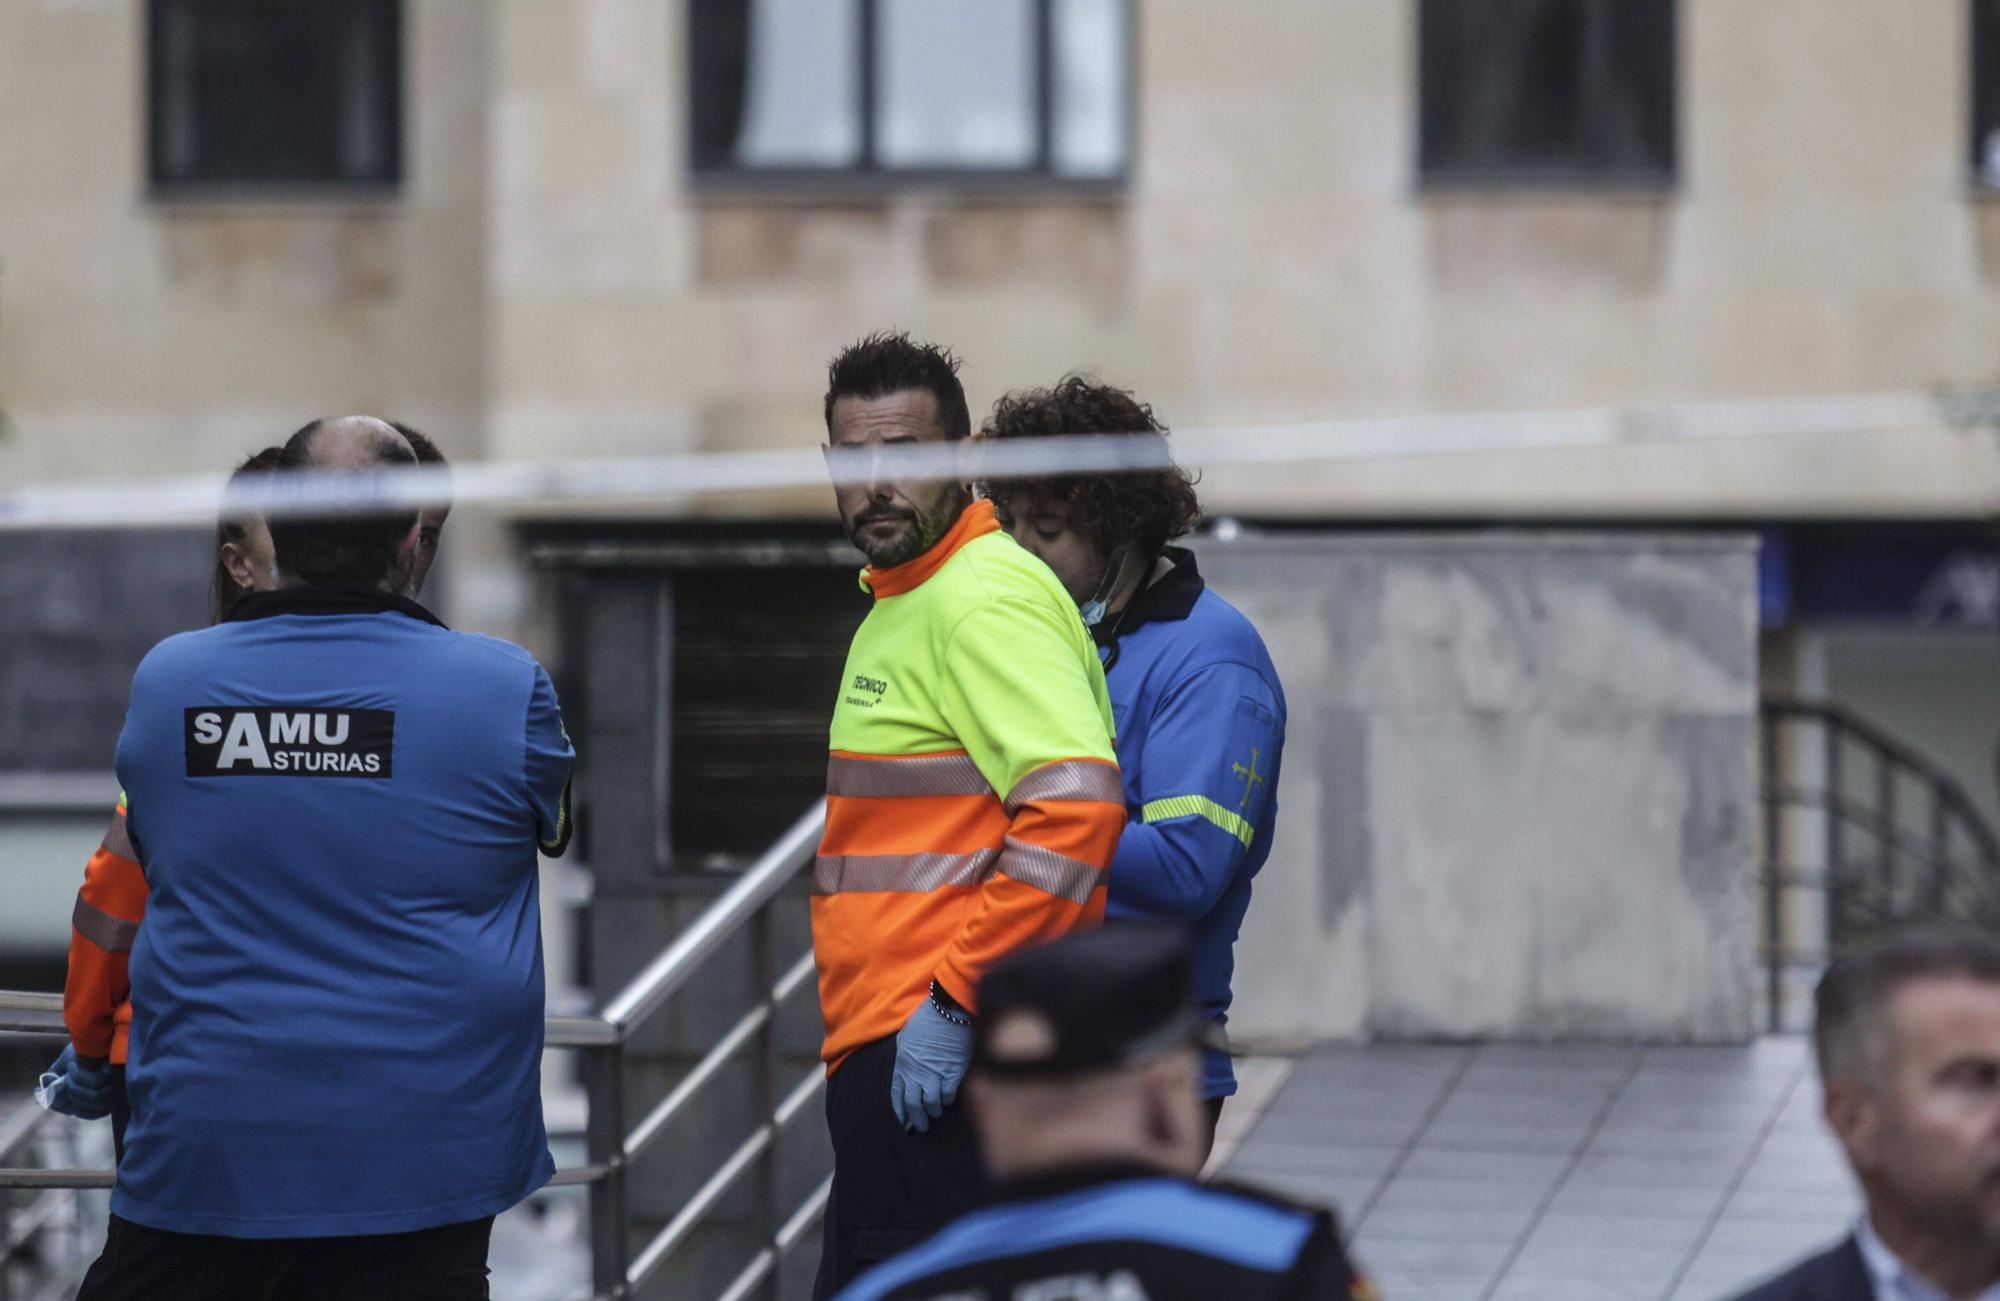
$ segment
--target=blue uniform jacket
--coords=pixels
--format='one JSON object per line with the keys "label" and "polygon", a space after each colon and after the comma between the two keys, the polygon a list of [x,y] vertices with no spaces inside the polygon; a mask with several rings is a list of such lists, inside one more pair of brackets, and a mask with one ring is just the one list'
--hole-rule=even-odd
{"label": "blue uniform jacket", "polygon": [[567,786],[572,754],[547,673],[521,648],[446,629],[419,606],[387,594],[310,588],[246,597],[229,623],[165,640],[139,666],[116,759],[151,895],[131,958],[133,1016],[127,1079],[133,1117],[111,1204],[117,1216],[158,1230],[252,1238],[398,1233],[479,1218],[511,1206],[552,1174],[538,1093],[545,995],[537,898],[537,851],[559,853],[568,837]]}
{"label": "blue uniform jacket", "polygon": [[1108,1165],[1050,1172],[996,1189],[992,1204],[967,1214],[914,1248],[865,1274],[840,1294],[837,1301],[949,1301],[973,1298],[1151,1298],[1155,1301],[1327,1301],[1375,1295],[1347,1258],[1331,1213],[1289,1203],[1246,1188],[1202,1184],[1134,1166]]}
{"label": "blue uniform jacket", "polygon": [[[1276,671],[1256,630],[1240,612],[1205,587],[1192,554],[1178,547],[1167,551],[1174,570],[1140,593],[1123,613],[1095,629],[1106,666],[1128,815],[1111,870],[1107,918],[1179,922],[1191,932],[1198,1006],[1213,1022],[1224,1023],[1231,1000],[1233,947],[1250,901],[1253,878],[1270,855],[1287,709]],[[1234,1094],[1236,1084],[1227,1054],[1210,1051],[1204,1064],[1203,1097]]]}

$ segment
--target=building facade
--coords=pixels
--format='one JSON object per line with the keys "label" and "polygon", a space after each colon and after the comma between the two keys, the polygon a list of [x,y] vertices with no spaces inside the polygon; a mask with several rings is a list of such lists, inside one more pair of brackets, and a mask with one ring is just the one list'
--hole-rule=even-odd
{"label": "building facade", "polygon": [[[589,457],[816,443],[825,360],[862,331],[896,325],[956,347],[973,404],[1081,367],[1138,390],[1177,428],[1985,386],[2000,368],[2000,210],[1987,161],[2000,16],[1991,0],[1631,0],[1626,4],[1434,0],[733,0],[346,0],[253,6],[166,0],[23,0],[0,7],[0,474],[7,485],[216,472],[314,414],[360,408],[414,421],[457,458]],[[1275,524],[1494,522],[1759,527],[1771,544],[1764,604],[1767,687],[1846,696],[1944,759],[1995,817],[1993,667],[2000,616],[2000,437],[1939,418],[1895,428],[1824,428],[1749,439],[1392,457],[1206,474],[1210,511]],[[453,621],[557,649],[550,585],[521,563],[523,518],[464,510],[451,525],[444,604]],[[824,492],[709,497],[650,512],[666,533],[733,524],[742,537],[827,519]],[[0,634],[11,677],[25,683],[65,656],[63,638],[32,628]],[[1869,587],[1880,527],[1910,531],[1895,574]],[[198,621],[190,606],[139,605],[160,631]],[[22,591],[49,572],[9,542]],[[92,770],[93,732],[51,768]],[[98,567],[140,563],[128,537]]]}

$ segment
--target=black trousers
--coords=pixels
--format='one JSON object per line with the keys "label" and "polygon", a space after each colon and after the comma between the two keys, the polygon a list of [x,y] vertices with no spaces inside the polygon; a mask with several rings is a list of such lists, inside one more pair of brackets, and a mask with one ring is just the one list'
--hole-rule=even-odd
{"label": "black trousers", "polygon": [[906,1132],[896,1120],[889,1096],[897,1043],[893,1036],[859,1047],[845,1059],[829,1081],[826,1106],[835,1164],[831,1197],[824,1220],[823,1252],[814,1292],[815,1301],[824,1301],[867,1269],[912,1246],[979,1203],[983,1199],[984,1175],[977,1139],[963,1099],[948,1108],[922,1133]]}
{"label": "black trousers", "polygon": [[105,1249],[90,1269],[77,1295],[78,1301],[312,1301],[484,1301],[489,1296],[486,1264],[492,1217],[405,1233],[329,1238],[251,1239],[173,1233],[139,1225],[111,1216]]}

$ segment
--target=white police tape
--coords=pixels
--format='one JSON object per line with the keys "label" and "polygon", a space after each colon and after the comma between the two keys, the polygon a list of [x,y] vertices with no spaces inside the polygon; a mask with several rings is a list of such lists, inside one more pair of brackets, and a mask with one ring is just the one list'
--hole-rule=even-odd
{"label": "white police tape", "polygon": [[[1166,440],[1117,434],[906,444],[822,451],[818,446],[733,452],[674,453],[648,457],[461,463],[451,466],[247,476],[227,493],[230,509],[275,515],[422,503],[448,497],[456,505],[670,504],[708,495],[789,489],[875,478],[992,480],[1148,469],[1174,462],[1193,469],[1323,463],[1371,459],[1954,428],[1993,424],[2000,409],[2000,390],[1956,393],[1912,392],[1475,414],[1444,414],[1179,430]],[[55,483],[0,491],[0,530],[158,526],[209,522],[224,504],[223,478],[213,472],[150,480]]]}

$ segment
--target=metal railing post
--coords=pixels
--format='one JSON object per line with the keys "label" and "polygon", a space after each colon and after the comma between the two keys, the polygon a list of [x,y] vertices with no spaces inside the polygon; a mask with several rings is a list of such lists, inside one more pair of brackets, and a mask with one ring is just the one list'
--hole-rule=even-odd
{"label": "metal railing post", "polygon": [[1845,821],[1847,816],[1840,731],[1830,719],[1821,721],[1825,750],[1825,782],[1829,796],[1826,835],[1827,873],[1825,895],[1828,924],[1827,942],[1829,949],[1837,948],[1845,937],[1842,933],[1847,889],[1845,855]]}
{"label": "metal railing post", "polygon": [[1885,910],[1893,916],[1897,907],[1898,893],[1897,883],[1898,871],[1895,840],[1898,829],[1897,818],[1896,776],[1889,754],[1877,751],[1876,796],[1882,831],[1879,848],[1879,865]]}
{"label": "metal railing post", "polygon": [[13,1253],[9,1246],[11,1239],[11,1195],[0,1191],[0,1301],[12,1301],[13,1291],[11,1281],[13,1273]]}
{"label": "metal railing post", "polygon": [[1782,778],[1781,745],[1784,730],[1775,716],[1765,715],[1763,760],[1766,795],[1765,801],[1766,925],[1769,1029],[1774,1033],[1782,1030],[1786,962],[1783,911],[1786,902],[1785,873],[1787,869],[1783,841],[1784,807],[1777,795]]}
{"label": "metal railing post", "polygon": [[777,1129],[780,1102],[778,1008],[774,987],[777,978],[773,915],[776,900],[766,902],[752,921],[752,975],[766,1015],[758,1036],[758,1048],[755,1059],[761,1123],[772,1125],[772,1140],[759,1161],[754,1196],[760,1246],[772,1252],[772,1269],[760,1294],[772,1301],[777,1301],[781,1247],[778,1239],[784,1216],[780,1203],[780,1134]]}
{"label": "metal railing post", "polygon": [[623,1050],[622,1044],[585,1049],[581,1055],[588,1108],[586,1142],[588,1162],[604,1167],[605,1174],[590,1185],[590,1235],[593,1285],[598,1296],[623,1297],[627,1295],[627,1212],[623,1083]]}
{"label": "metal railing post", "polygon": [[1926,896],[1926,907],[1933,916],[1943,916],[1947,907],[1950,885],[1949,827],[1945,794],[1942,790],[1934,787],[1931,791],[1931,874]]}

